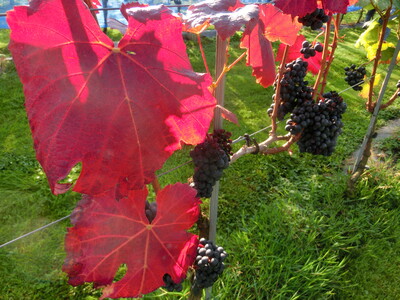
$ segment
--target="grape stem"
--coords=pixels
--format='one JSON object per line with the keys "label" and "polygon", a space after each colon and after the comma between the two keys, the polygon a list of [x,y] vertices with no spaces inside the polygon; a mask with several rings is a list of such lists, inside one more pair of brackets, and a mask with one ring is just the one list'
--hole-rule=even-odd
{"label": "grape stem", "polygon": [[314,39],[313,42],[313,44],[314,46],[317,40],[320,36],[324,35],[325,31],[321,31]]}
{"label": "grape stem", "polygon": [[280,82],[283,76],[283,74],[286,68],[286,62],[288,54],[290,47],[289,45],[285,45],[285,47],[282,59],[280,64],[279,71],[276,81],[276,88],[274,100],[274,106],[271,118],[272,126],[270,133],[270,136],[276,136],[277,125],[276,118],[277,120],[278,111],[280,104],[281,98],[280,96],[281,84]]}
{"label": "grape stem", "polygon": [[155,193],[157,195],[158,193],[161,189],[160,182],[159,184],[158,178],[155,178],[151,183]]}
{"label": "grape stem", "polygon": [[386,30],[389,20],[390,17],[391,5],[386,11],[385,13],[381,15],[382,22],[382,26],[381,30],[377,49],[373,67],[371,74],[371,78],[369,82],[369,91],[368,100],[366,104],[366,107],[368,111],[372,113],[377,102],[373,103],[372,99],[373,95],[373,90],[375,79],[375,77],[381,56],[382,47]]}
{"label": "grape stem", "polygon": [[224,66],[224,68],[222,72],[220,74],[217,79],[212,85],[213,90],[219,85],[221,81],[228,72],[241,60],[246,56],[246,52],[244,52],[233,62],[228,66]]}
{"label": "grape stem", "polygon": [[[324,92],[327,82],[327,77],[329,73],[330,67],[334,59],[334,54],[338,44],[339,30],[340,23],[341,17],[340,19],[341,14],[337,14],[334,24],[334,28],[335,28],[334,32],[334,36],[332,41],[331,50],[330,54],[329,59],[323,72],[323,77],[321,85],[320,93],[319,94],[323,96]],[[325,45],[326,48],[329,45]]]}
{"label": "grape stem", "polygon": [[202,43],[200,34],[197,34],[197,38],[199,47],[203,62],[205,67],[206,73],[211,74],[209,69],[206,57]]}
{"label": "grape stem", "polygon": [[[94,7],[93,8],[93,4],[92,0],[84,0],[84,2],[88,7],[89,9],[93,9]],[[96,20],[97,24],[99,24],[97,17],[96,12],[95,10],[91,10],[91,13],[95,20]]]}
{"label": "grape stem", "polygon": [[[282,136],[270,135],[268,139],[261,143],[257,145],[249,146],[245,145],[241,148],[235,153],[231,157],[231,164],[241,157],[245,155],[254,153],[259,150],[259,153],[266,155],[271,154],[275,154],[281,152],[288,151],[291,145],[297,141],[301,137],[301,133],[294,136],[289,133],[286,135]],[[270,145],[275,142],[281,140],[285,140],[287,141],[283,146],[270,148]]]}
{"label": "grape stem", "polygon": [[[389,100],[385,104],[381,105],[381,110],[384,109],[385,109],[394,103],[394,102],[398,96],[398,93],[400,93],[400,88],[398,88]],[[374,106],[375,108],[375,105]]]}
{"label": "grape stem", "polygon": [[315,99],[319,96],[317,90],[320,85],[321,80],[325,69],[326,63],[326,59],[329,51],[328,48],[330,36],[331,28],[332,13],[329,14],[329,19],[326,25],[324,41],[324,47],[322,56],[321,67],[319,71],[313,88],[314,90],[313,98]]}
{"label": "grape stem", "polygon": [[202,211],[196,223],[199,231],[199,236],[200,238],[205,237],[203,238],[208,238],[209,234],[210,222],[208,217]]}

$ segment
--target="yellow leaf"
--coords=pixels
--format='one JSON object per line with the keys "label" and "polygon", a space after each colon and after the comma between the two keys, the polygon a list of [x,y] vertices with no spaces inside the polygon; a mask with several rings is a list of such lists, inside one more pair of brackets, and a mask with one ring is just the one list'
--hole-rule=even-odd
{"label": "yellow leaf", "polygon": [[[361,85],[363,88],[359,94],[359,96],[365,99],[368,99],[369,91],[369,81],[366,81],[365,83]],[[376,74],[375,77],[374,83],[374,87],[375,87],[380,84],[381,78],[381,74]]]}
{"label": "yellow leaf", "polygon": [[[366,46],[367,56],[370,61],[371,60],[375,58],[376,53],[378,46],[378,42],[374,44],[367,47]],[[393,43],[385,42],[382,45],[382,47],[381,51],[383,56],[384,52],[390,48],[395,48],[395,46]],[[384,62],[386,60],[391,58],[389,57],[388,59],[387,57],[383,57]]]}

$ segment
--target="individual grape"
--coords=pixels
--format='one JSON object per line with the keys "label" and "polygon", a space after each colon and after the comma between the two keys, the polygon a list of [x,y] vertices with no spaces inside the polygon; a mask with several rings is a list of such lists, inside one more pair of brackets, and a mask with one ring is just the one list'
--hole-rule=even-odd
{"label": "individual grape", "polygon": [[[214,245],[212,241],[202,238],[199,243],[197,250],[197,255],[195,261],[194,267],[196,271],[195,274],[193,286],[193,289],[200,290],[204,288],[211,287],[222,273],[225,267],[224,262],[227,256],[227,254],[224,248]],[[206,248],[206,251],[202,250]]]}
{"label": "individual grape", "polygon": [[217,131],[212,134],[207,134],[205,141],[202,143],[197,145],[190,153],[195,166],[195,171],[193,177],[193,185],[197,192],[197,196],[206,198],[211,197],[213,187],[218,180],[222,177],[223,171],[225,169],[229,166],[230,159],[228,155],[231,150],[229,138],[231,134],[224,131]]}
{"label": "individual grape", "polygon": [[316,30],[321,28],[324,25],[322,24],[328,22],[329,18],[324,12],[324,10],[322,9],[317,8],[314,12],[308,14],[298,19],[298,21],[307,27],[311,27],[312,30]]}
{"label": "individual grape", "polygon": [[366,75],[366,71],[365,67],[361,67],[361,66],[357,68],[354,64],[349,67],[344,67],[346,78],[345,76],[345,80],[354,90],[358,91],[362,91],[362,87],[360,84],[364,82],[364,76]]}
{"label": "individual grape", "polygon": [[397,83],[396,87],[399,88],[400,88],[400,79]]}
{"label": "individual grape", "polygon": [[321,44],[318,42],[317,42],[314,47],[315,51],[320,52],[324,51],[323,50],[323,48],[322,44]]}
{"label": "individual grape", "polygon": [[163,286],[167,291],[172,292],[174,291],[181,292],[183,288],[182,286],[182,282],[183,280],[179,283],[175,283],[172,279],[170,275],[166,273],[165,275],[164,273],[163,280],[165,285]]}

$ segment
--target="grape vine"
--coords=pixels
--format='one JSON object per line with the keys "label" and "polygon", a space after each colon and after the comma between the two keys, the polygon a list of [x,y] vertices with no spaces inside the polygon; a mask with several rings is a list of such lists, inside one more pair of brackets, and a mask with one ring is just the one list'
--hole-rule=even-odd
{"label": "grape vine", "polygon": [[[200,239],[187,231],[196,221],[200,213],[198,197],[210,198],[214,186],[228,166],[242,156],[249,153],[272,154],[289,151],[296,142],[300,152],[327,156],[332,155],[343,126],[342,116],[346,109],[345,101],[336,91],[324,92],[339,37],[340,16],[349,1],[319,1],[325,9],[317,8],[317,1],[309,1],[310,7],[283,5],[280,0],[274,3],[241,6],[228,0],[205,1],[189,7],[187,15],[178,18],[163,6],[149,7],[132,3],[123,5],[121,11],[129,21],[123,38],[118,45],[105,36],[82,0],[38,0],[8,13],[8,21],[12,30],[10,47],[25,91],[27,109],[38,159],[46,172],[53,194],[65,193],[70,187],[85,195],[73,214],[73,227],[69,229],[66,241],[67,256],[63,269],[70,276],[70,283],[76,285],[87,281],[94,282],[96,286],[105,286],[102,297],[136,297],[162,286],[169,291],[180,291],[187,271],[192,265],[195,271],[193,286],[195,290],[212,286],[225,267],[226,251],[210,239]],[[257,82],[266,88],[274,84],[275,93],[268,114],[271,119],[271,128],[267,140],[259,142],[248,138],[247,143],[233,154],[231,133],[220,129],[207,134],[214,114],[216,120],[224,108],[216,103],[217,89],[223,87],[225,75],[245,57]],[[180,149],[182,144],[195,146],[190,153],[194,166],[191,188],[188,184],[177,184],[155,189],[156,201],[148,200],[147,185],[156,181],[156,174],[173,152]],[[224,47],[217,49],[217,61],[222,68],[216,79],[210,75],[200,35],[211,23]],[[182,37],[182,28],[197,35],[206,73],[196,73],[191,66]],[[345,69],[347,82],[358,92],[366,74],[365,68],[353,65]],[[241,54],[229,65],[230,37],[244,27],[240,43]],[[372,99],[374,78],[381,54],[383,38],[381,33],[370,82],[368,110],[375,108]],[[300,26],[297,20],[303,25],[322,32],[311,42],[297,42]],[[77,162],[82,162],[83,170],[74,185],[59,183]],[[140,250],[140,259],[118,255],[118,263],[112,255],[122,248],[131,254],[135,244],[147,246]],[[113,270],[126,262],[129,272],[119,281],[113,281]],[[284,48],[278,71],[271,42],[279,42]],[[387,27],[392,6],[381,12],[383,28]],[[313,86],[305,79],[309,70],[318,75]],[[110,275],[106,278],[94,271],[100,264]],[[108,242],[103,253],[103,244],[93,242],[93,236]],[[63,37],[63,44],[49,36]],[[157,270],[149,278],[148,267]],[[277,124],[289,115],[286,125]],[[99,214],[105,217],[106,223],[96,218]],[[400,95],[398,81],[396,97]],[[37,92],[37,86],[47,88]],[[121,236],[122,242],[112,239]],[[324,42],[317,41],[322,34]],[[84,0],[90,7],[93,2]],[[60,49],[62,55],[52,49]],[[75,145],[70,148],[59,145]]]}

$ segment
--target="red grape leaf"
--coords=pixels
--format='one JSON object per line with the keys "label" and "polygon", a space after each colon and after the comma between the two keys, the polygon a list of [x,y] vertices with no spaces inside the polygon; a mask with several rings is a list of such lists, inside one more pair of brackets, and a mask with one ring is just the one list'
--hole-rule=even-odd
{"label": "red grape leaf", "polygon": [[258,7],[255,5],[244,5],[246,6],[239,5],[237,0],[207,0],[190,6],[184,19],[185,25],[185,30],[195,33],[200,33],[205,30],[208,26],[210,24],[214,25],[219,36],[224,40],[231,36],[243,26],[248,23],[251,19],[258,18]]}
{"label": "red grape leaf", "polygon": [[219,110],[220,108],[221,115],[224,119],[233,123],[237,125],[239,125],[239,122],[237,117],[234,113],[222,106],[218,105],[216,106]]}
{"label": "red grape leaf", "polygon": [[[306,40],[304,36],[302,35],[298,35],[295,44],[290,47],[288,53],[287,62],[289,62],[298,58],[301,57],[303,60],[308,62],[308,71],[312,72],[314,74],[318,74],[319,71],[321,67],[322,57],[322,53],[320,52],[316,52],[316,55],[307,59],[304,58],[303,54],[300,53],[300,49],[302,48],[302,43]],[[283,56],[284,49],[286,45],[282,44],[280,44],[278,50],[276,61],[281,61]],[[327,60],[329,60],[329,56],[328,54]]]}
{"label": "red grape leaf", "polygon": [[323,5],[323,9],[332,13],[340,13],[344,14],[347,13],[347,7],[350,5],[349,0],[324,0],[322,1]]}
{"label": "red grape leaf", "polygon": [[245,30],[239,47],[247,49],[247,56],[246,63],[252,67],[253,69],[252,75],[256,77],[256,82],[265,87],[267,87],[273,84],[275,79],[275,66],[274,55],[271,43],[264,35],[265,30],[264,23],[260,20],[252,20],[248,25]]}
{"label": "red grape leaf", "polygon": [[[102,299],[106,297],[116,298],[121,297],[139,297],[156,289],[163,285],[163,275],[167,272],[176,283],[185,278],[188,267],[192,264],[195,258],[198,241],[197,236],[186,232],[198,219],[200,199],[196,198],[196,191],[187,185],[179,183],[166,187],[157,194],[157,214],[150,225],[145,213],[145,202],[147,195],[147,189],[130,191],[129,196],[116,201],[109,192],[95,197],[84,196],[75,209],[71,218],[74,226],[68,229],[65,244],[67,255],[63,269],[70,276],[69,283],[73,285],[78,285],[87,282],[94,282],[97,287],[107,285],[103,291]],[[121,264],[126,264],[127,272],[121,280],[113,283],[114,276]]]}
{"label": "red grape leaf", "polygon": [[298,16],[301,17],[305,15],[314,11],[317,7],[317,0],[276,0],[274,5],[283,11],[283,13],[292,15],[292,17]]}
{"label": "red grape leaf", "polygon": [[215,100],[208,89],[212,81],[209,75],[196,73],[192,70],[182,37],[180,20],[172,16],[166,7],[156,7],[146,13],[143,9],[139,11],[139,16],[130,8],[129,26],[125,35],[116,49],[113,42],[101,30],[87,8],[81,0],[35,0],[30,2],[30,6],[18,6],[8,13],[8,22],[12,31],[10,48],[20,77],[24,87],[27,111],[38,159],[47,175],[53,193],[64,193],[70,186],[57,182],[67,176],[73,166],[82,161],[82,171],[74,187],[75,191],[86,194],[95,195],[121,185],[126,189],[136,189],[153,180],[155,172],[175,150],[179,149],[182,141],[188,144],[198,144],[204,139],[213,115]]}
{"label": "red grape leaf", "polygon": [[263,4],[259,5],[260,11],[259,17],[262,23],[263,22],[265,27],[264,34],[267,39],[272,42],[279,40],[284,43],[289,45],[293,45],[296,40],[298,31],[301,29],[302,25],[295,20],[293,20],[291,16],[286,14],[283,14],[281,10],[277,9],[274,5],[270,4]]}
{"label": "red grape leaf", "polygon": [[[147,7],[149,6],[146,4],[141,4],[137,2],[131,2],[129,3],[122,3],[120,9],[121,14],[124,16],[127,21],[129,17],[129,15],[128,10],[132,8]],[[157,11],[156,9],[155,12]]]}

